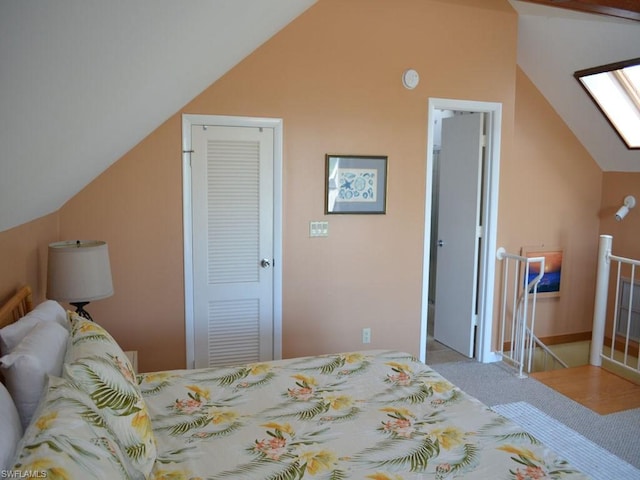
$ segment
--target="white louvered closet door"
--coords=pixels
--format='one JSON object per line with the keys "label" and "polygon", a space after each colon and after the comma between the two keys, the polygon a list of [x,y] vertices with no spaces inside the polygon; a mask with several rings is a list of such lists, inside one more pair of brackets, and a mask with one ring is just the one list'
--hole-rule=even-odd
{"label": "white louvered closet door", "polygon": [[269,128],[206,126],[192,126],[192,154],[191,158],[192,186],[195,368],[270,360],[273,356],[273,161],[274,130]]}

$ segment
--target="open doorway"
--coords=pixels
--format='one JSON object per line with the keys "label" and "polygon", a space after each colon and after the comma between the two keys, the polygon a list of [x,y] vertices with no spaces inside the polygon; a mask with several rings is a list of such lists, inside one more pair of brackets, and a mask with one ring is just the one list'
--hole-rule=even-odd
{"label": "open doorway", "polygon": [[[441,344],[456,350],[465,357],[487,362],[499,360],[491,350],[493,307],[493,287],[495,280],[495,255],[497,228],[497,208],[499,177],[501,110],[499,103],[441,99],[430,99],[427,150],[427,184],[425,202],[425,221],[421,345],[420,358],[429,362],[427,348],[432,332]],[[462,155],[467,160],[459,161]]]}

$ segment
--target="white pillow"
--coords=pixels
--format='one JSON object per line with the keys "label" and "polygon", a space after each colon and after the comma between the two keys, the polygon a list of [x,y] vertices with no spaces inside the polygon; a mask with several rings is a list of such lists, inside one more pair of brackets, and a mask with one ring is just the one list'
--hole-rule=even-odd
{"label": "white pillow", "polygon": [[40,322],[27,334],[11,353],[0,358],[0,364],[7,388],[13,399],[19,414],[23,428],[27,427],[43,393],[46,382],[47,374],[60,377],[69,333],[66,329],[55,322]]}
{"label": "white pillow", "polygon": [[66,312],[62,306],[57,302],[52,300],[46,300],[38,305],[30,312],[16,322],[0,329],[0,353],[5,355],[11,352],[29,332],[33,328],[39,323],[45,321],[54,321],[66,328],[69,329]]}
{"label": "white pillow", "polygon": [[11,463],[15,454],[17,445],[23,435],[23,431],[18,412],[13,401],[4,385],[0,383],[0,432],[3,432],[0,436],[0,472],[6,471],[11,467]]}

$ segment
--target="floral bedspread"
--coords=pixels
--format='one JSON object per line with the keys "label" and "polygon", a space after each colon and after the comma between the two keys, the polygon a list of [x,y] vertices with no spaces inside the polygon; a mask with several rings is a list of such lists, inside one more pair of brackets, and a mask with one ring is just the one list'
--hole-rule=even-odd
{"label": "floral bedspread", "polygon": [[450,383],[434,371],[405,353],[388,351],[366,351],[253,364],[236,367],[172,371],[140,375],[139,380],[151,418],[158,449],[158,456],[151,476],[155,479],[279,479],[350,479],[399,480],[470,478],[475,479],[568,479],[587,478],[513,423],[498,415]]}

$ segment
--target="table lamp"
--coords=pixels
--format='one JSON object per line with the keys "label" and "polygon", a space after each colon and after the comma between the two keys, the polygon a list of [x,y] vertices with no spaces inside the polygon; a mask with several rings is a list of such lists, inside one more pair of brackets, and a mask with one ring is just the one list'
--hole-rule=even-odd
{"label": "table lamp", "polygon": [[92,301],[102,299],[113,295],[113,288],[107,243],[103,241],[93,241],[77,240],[50,243],[48,249],[47,298],[59,301],[64,301],[76,307],[76,313],[89,320],[93,320],[84,307]]}

